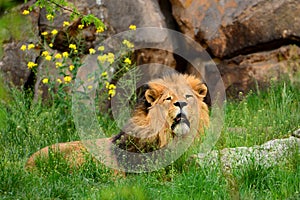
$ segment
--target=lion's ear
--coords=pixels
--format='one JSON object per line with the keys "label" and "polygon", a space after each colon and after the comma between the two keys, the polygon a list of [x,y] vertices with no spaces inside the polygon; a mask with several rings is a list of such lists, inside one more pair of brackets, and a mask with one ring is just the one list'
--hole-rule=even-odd
{"label": "lion's ear", "polygon": [[207,88],[205,84],[201,81],[195,77],[193,76],[188,76],[187,74],[186,79],[191,88],[195,91],[197,91],[195,92],[201,96],[199,97],[203,97],[204,98],[207,94]]}
{"label": "lion's ear", "polygon": [[196,90],[200,96],[204,98],[205,96],[206,98],[207,92],[207,88],[205,84],[202,83],[198,85],[196,89]]}
{"label": "lion's ear", "polygon": [[148,88],[145,93],[145,97],[147,102],[151,104],[153,104],[161,95],[163,90],[163,86],[159,84],[150,83],[148,86]]}

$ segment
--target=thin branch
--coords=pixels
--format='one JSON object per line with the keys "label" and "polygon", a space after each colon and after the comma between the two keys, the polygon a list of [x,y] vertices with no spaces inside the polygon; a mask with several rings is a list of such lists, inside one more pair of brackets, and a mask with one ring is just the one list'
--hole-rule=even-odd
{"label": "thin branch", "polygon": [[50,1],[51,3],[58,7],[62,9],[73,13],[80,16],[84,16],[82,14],[71,9],[65,7],[51,0]]}

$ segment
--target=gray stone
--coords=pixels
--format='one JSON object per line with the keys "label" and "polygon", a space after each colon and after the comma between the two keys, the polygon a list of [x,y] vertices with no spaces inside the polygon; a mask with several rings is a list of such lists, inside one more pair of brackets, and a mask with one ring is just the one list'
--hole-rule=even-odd
{"label": "gray stone", "polygon": [[[106,9],[105,20],[112,30],[112,34],[114,34],[129,30],[129,25],[135,25],[139,28],[144,27],[151,27],[166,28],[172,25],[167,24],[168,19],[164,15],[161,10],[160,6],[157,0],[138,1],[126,0],[118,1],[120,0],[103,0],[103,5]],[[168,66],[175,69],[176,62],[173,56],[172,52],[165,51],[157,49],[144,49],[136,52],[136,57],[137,65],[140,65],[152,63],[156,63]],[[154,47],[160,44],[165,42],[169,39],[169,35],[167,33],[163,34],[160,31],[160,34],[150,31],[142,34],[148,34],[148,36],[144,37],[144,35],[137,35],[135,40],[139,42],[143,42],[152,43]],[[152,38],[151,41],[143,41],[144,38]],[[174,48],[171,45],[170,49]],[[151,67],[151,64],[148,66]]]}
{"label": "gray stone", "polygon": [[197,162],[200,164],[207,163],[215,164],[221,162],[221,165],[225,171],[229,171],[233,169],[238,168],[245,166],[254,164],[259,165],[265,167],[270,167],[282,164],[284,164],[290,160],[295,154],[300,153],[300,139],[292,136],[284,139],[275,139],[267,142],[261,145],[250,147],[246,147],[226,148],[220,151],[215,150],[204,154],[203,153],[199,154],[195,157]]}

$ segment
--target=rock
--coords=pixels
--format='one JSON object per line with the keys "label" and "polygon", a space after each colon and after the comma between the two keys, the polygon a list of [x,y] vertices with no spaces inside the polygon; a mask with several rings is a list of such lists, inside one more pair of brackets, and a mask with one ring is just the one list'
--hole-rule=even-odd
{"label": "rock", "polygon": [[2,61],[1,63],[0,61],[0,70],[5,74],[4,79],[7,84],[14,86],[23,86],[26,84],[31,73],[29,69],[27,67],[27,63],[31,61],[31,62],[35,62],[36,58],[39,54],[39,50],[33,51],[33,50],[29,52],[24,52],[19,48],[25,43],[21,42],[12,42],[4,45],[4,55]]}
{"label": "rock", "polygon": [[[3,55],[2,59],[0,63],[0,70],[4,75],[4,80],[7,84],[15,86],[23,86],[29,81],[28,79],[31,73],[27,67],[27,62],[35,62],[37,57],[40,53],[40,48],[38,44],[39,39],[38,36],[38,20],[38,10],[33,10],[30,15],[25,17],[20,14],[23,10],[28,8],[30,6],[30,2],[28,3],[17,7],[5,15],[10,18],[12,26],[18,26],[18,28],[12,27],[7,26],[10,37],[8,40],[4,41],[3,48]],[[22,45],[28,46],[28,44],[35,44],[35,47],[32,49],[23,51],[20,49]]]}
{"label": "rock", "polygon": [[[112,34],[114,34],[129,30],[128,27],[132,24],[137,26],[137,28],[144,27],[155,27],[166,28],[172,26],[172,25],[166,23],[166,18],[167,21],[171,21],[169,17],[165,17],[161,10],[160,6],[157,0],[138,1],[126,0],[118,1],[120,0],[103,0],[103,4],[107,11],[105,20],[112,29]],[[157,49],[145,49],[136,52],[137,65],[152,63],[156,63],[168,66],[172,68],[176,68],[176,62],[172,52],[165,51]],[[154,47],[156,43],[159,44],[168,39],[168,35],[157,35],[156,37],[154,33],[152,42]],[[167,1],[163,1],[163,5],[166,5]]]}
{"label": "rock", "polygon": [[221,165],[226,173],[234,169],[243,167],[255,164],[255,165],[260,166],[267,167],[273,167],[277,165],[284,164],[290,160],[296,154],[300,153],[300,139],[292,136],[284,139],[275,139],[258,146],[249,147],[245,147],[227,148],[220,151],[215,150],[205,154],[201,153],[196,156],[196,160],[200,165],[208,162],[212,164],[221,162]]}
{"label": "rock", "polygon": [[[257,86],[266,86],[270,80],[280,80],[284,75],[297,82],[299,67],[299,47],[288,45],[293,43],[300,44],[300,29],[298,25],[300,21],[300,5],[297,0],[280,1],[276,0],[251,0],[247,1],[237,0],[205,0],[201,1],[191,0],[151,0],[147,1],[115,0],[77,0],[72,2],[82,14],[93,14],[104,21],[108,28],[105,34],[97,35],[93,25],[78,29],[78,25],[82,23],[80,19],[70,22],[72,24],[64,28],[63,21],[69,21],[70,14],[69,10],[63,10],[52,22],[47,19],[44,10],[37,9],[28,16],[21,16],[32,23],[21,24],[19,29],[23,30],[21,38],[10,36],[10,30],[6,29],[1,30],[6,39],[2,39],[4,51],[0,64],[0,70],[5,73],[5,80],[19,86],[26,84],[33,86],[35,81],[41,80],[35,77],[27,68],[27,62],[39,60],[40,49],[45,47],[37,46],[31,51],[20,51],[21,44],[40,44],[44,39],[49,43],[53,43],[53,50],[61,51],[69,51],[69,43],[75,43],[84,48],[85,55],[89,48],[97,46],[103,39],[127,30],[132,23],[139,27],[158,27],[175,29],[179,28],[182,32],[191,37],[204,46],[217,63],[226,87],[227,94],[232,97],[236,97],[240,92],[245,93]],[[166,43],[169,51],[165,51],[158,48],[147,48],[136,51],[134,55],[137,65],[156,63],[170,67],[184,73],[197,74],[186,60],[178,55],[174,55],[178,49],[189,53],[189,45],[183,48],[179,42],[168,34],[149,33],[153,47]],[[214,71],[207,65],[201,75],[207,80],[218,80],[213,76],[219,72]],[[28,3],[16,8],[20,12],[31,5],[33,1],[29,1]],[[153,75],[159,71],[151,64],[148,72]],[[54,28],[59,32],[55,36],[50,33]],[[40,36],[43,31],[48,31],[48,36]],[[192,58],[196,61],[201,60],[197,54]],[[210,91],[213,95],[217,89],[210,87]],[[217,81],[212,85],[219,85]],[[173,42],[168,44],[168,40]]]}
{"label": "rock", "polygon": [[298,25],[300,22],[300,5],[298,0],[288,0],[284,1],[272,0],[251,0],[247,1],[237,0],[205,0],[201,1],[191,0],[171,0],[174,18],[175,18],[181,31],[196,40],[201,44],[207,45],[213,56],[220,58],[231,57],[241,54],[260,51],[264,48],[269,49],[274,49],[274,46],[278,47],[285,43],[300,42],[300,28]]}
{"label": "rock", "polygon": [[167,25],[165,21],[165,18],[161,11],[157,0],[140,1],[124,0],[121,1],[117,0],[103,0],[103,4],[107,11],[107,19],[108,24],[112,27],[115,33],[118,33],[129,30],[128,27],[132,24],[138,27],[166,27]]}
{"label": "rock", "polygon": [[300,139],[300,129],[297,130],[292,133],[292,137],[293,136]]}
{"label": "rock", "polygon": [[281,80],[288,79],[299,82],[300,72],[299,55],[300,57],[300,47],[293,45],[285,46],[275,50],[257,53],[246,55],[242,55],[235,57],[231,59],[227,59],[222,61],[217,65],[220,71],[226,89],[227,97],[238,97],[240,93],[246,94],[251,89],[255,90],[257,87],[264,88],[269,85],[271,81],[277,81]]}

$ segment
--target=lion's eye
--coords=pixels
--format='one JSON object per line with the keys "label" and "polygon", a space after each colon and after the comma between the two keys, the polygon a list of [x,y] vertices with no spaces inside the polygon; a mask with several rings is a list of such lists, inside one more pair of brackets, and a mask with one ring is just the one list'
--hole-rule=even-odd
{"label": "lion's eye", "polygon": [[186,99],[191,98],[194,96],[192,95],[185,95]]}
{"label": "lion's eye", "polygon": [[170,96],[168,97],[164,100],[168,100],[168,101],[172,100],[172,97]]}

